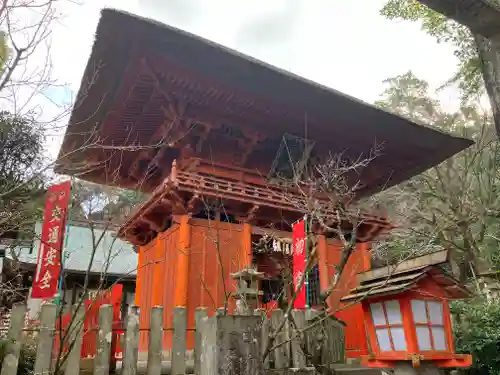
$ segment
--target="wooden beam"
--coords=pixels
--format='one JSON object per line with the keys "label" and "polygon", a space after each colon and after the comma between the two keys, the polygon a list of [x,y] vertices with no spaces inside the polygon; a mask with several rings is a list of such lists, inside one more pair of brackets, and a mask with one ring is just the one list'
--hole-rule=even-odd
{"label": "wooden beam", "polygon": [[277,237],[284,238],[292,238],[292,232],[288,232],[270,228],[266,228],[254,226],[252,226],[252,234],[264,236],[263,235],[269,234],[267,235],[271,234]]}
{"label": "wooden beam", "polygon": [[137,157],[136,157],[131,165],[129,174],[137,180],[140,181],[144,175],[144,172],[140,171],[140,163],[142,160],[146,160],[150,158],[151,156],[151,149],[143,149],[138,152]]}
{"label": "wooden beam", "polygon": [[249,210],[246,216],[246,220],[247,222],[251,222],[255,217],[256,214],[260,207],[257,205],[253,205]]}
{"label": "wooden beam", "polygon": [[[257,189],[254,185],[227,179],[228,180],[178,170],[176,160],[173,160],[169,178],[156,189],[151,199],[140,206],[141,212],[137,211],[132,215],[125,226],[131,226],[140,221],[143,214],[154,209],[162,204],[169,215],[193,213],[195,207],[202,197],[206,199],[223,199],[227,212],[244,222],[275,224],[277,228],[286,228],[303,214],[297,207],[288,203],[288,201],[282,202],[282,195],[286,193],[278,188]],[[341,223],[346,230],[360,222],[363,227],[367,229],[366,234],[375,236],[381,230],[386,231],[394,228],[386,219],[366,214],[347,211],[348,217],[343,217]],[[156,219],[155,224],[150,226],[157,231],[164,230]],[[353,218],[355,224],[350,224],[349,217]],[[360,241],[370,239],[360,237]],[[144,221],[153,221],[150,217]],[[335,219],[334,213],[330,214]]]}
{"label": "wooden beam", "polygon": [[225,178],[230,179],[237,180],[242,182],[249,183],[257,185],[265,186],[266,182],[265,179],[254,170],[247,170],[243,168],[238,168],[235,166],[230,166],[215,162],[210,164],[202,160],[200,161],[194,170],[200,173],[204,173],[209,174],[215,177]]}
{"label": "wooden beam", "polygon": [[[246,136],[250,139],[242,142],[238,142],[240,143],[240,147],[244,150],[239,160],[235,161],[236,166],[237,165],[243,166],[245,165],[247,161],[249,156],[252,154],[259,142],[263,140],[262,136],[261,136],[256,133],[250,133]],[[248,131],[244,131],[244,133],[246,132]]]}
{"label": "wooden beam", "polygon": [[157,232],[161,232],[162,228],[158,225],[156,221],[152,219],[148,216],[148,213],[146,213],[146,214],[142,216],[141,220],[147,224],[148,224],[150,228]]}
{"label": "wooden beam", "polygon": [[[152,141],[162,141],[169,147],[177,147],[181,142],[191,131],[191,120],[184,118],[184,113],[185,107],[169,106],[168,108],[162,107],[163,112],[165,115],[165,119],[162,125],[156,129],[151,138]],[[177,112],[170,112],[173,110]]]}
{"label": "wooden beam", "polygon": [[204,143],[209,136],[210,133],[213,127],[209,124],[207,124],[203,123],[202,125],[204,126],[205,130],[199,138],[194,150],[196,154],[200,154],[202,152],[203,146]]}
{"label": "wooden beam", "polygon": [[[176,99],[160,86],[157,75],[155,74],[147,63],[146,59],[140,59],[142,72],[153,79],[153,91],[150,98],[143,111],[143,116],[149,113],[149,107],[150,103],[159,102],[154,100],[155,94],[164,97],[167,103],[162,108],[165,118],[161,126],[159,126],[149,138],[148,144],[143,147],[150,147],[140,152],[132,164],[132,176],[139,180],[148,178],[147,173],[154,167],[160,167],[165,148],[170,147],[175,147],[189,132],[189,121],[184,120],[183,115],[186,108],[186,102]],[[147,165],[144,171],[138,171],[141,160],[147,161]]]}
{"label": "wooden beam", "polygon": [[[269,125],[271,122],[279,135],[290,129],[290,123],[301,128],[304,121],[304,112],[300,108],[286,105],[275,100],[270,107],[269,100],[247,92],[235,92],[229,87],[217,87],[218,95],[205,95],[205,89],[214,87],[213,81],[209,77],[203,76],[198,76],[193,80],[192,72],[181,65],[173,63],[159,52],[150,55],[147,62],[157,71],[163,71],[164,80],[174,81],[177,86],[176,92],[187,97],[194,103],[201,107],[215,110],[217,119],[228,103],[232,104],[232,113],[240,113],[240,116],[234,116],[235,121],[225,123],[248,123],[246,113],[250,110],[254,116],[253,122],[260,128],[270,130]],[[314,117],[314,114],[308,114],[308,123],[321,123],[322,119]],[[360,135],[356,134],[358,141]]]}
{"label": "wooden beam", "polygon": [[181,213],[186,213],[188,212],[184,203],[184,201],[182,197],[178,194],[178,192],[173,189],[169,189],[169,195],[174,198],[172,201],[173,203],[172,212]]}
{"label": "wooden beam", "polygon": [[[191,118],[188,114],[188,110],[186,102],[178,99],[174,99],[170,93],[159,83],[159,76],[145,58],[140,60],[144,69],[147,73],[154,81],[153,85],[158,92],[162,93],[170,104],[168,108],[164,108],[166,118],[172,119],[172,121],[179,121]],[[252,126],[243,126],[239,125],[238,130],[244,135],[245,139],[239,141],[239,147],[244,150],[240,159],[233,161],[236,164],[244,165],[248,157],[252,152],[259,141],[265,139],[261,134],[253,130]],[[213,115],[207,123],[207,119],[201,119],[201,121],[193,121],[204,126],[206,130],[201,135],[198,140],[196,145],[193,145],[195,153],[200,153],[203,145],[212,130],[220,127],[224,124],[231,124],[236,123],[241,124],[241,120],[228,121],[220,117],[220,115]],[[179,134],[172,142],[172,148],[182,138]],[[156,132],[152,139],[158,138]],[[172,104],[177,100],[177,105]],[[184,136],[188,134],[187,131]],[[204,109],[204,113],[207,111]]]}
{"label": "wooden beam", "polygon": [[189,200],[187,204],[187,210],[190,214],[191,213],[195,206],[200,200],[200,195],[197,193],[195,193]]}
{"label": "wooden beam", "polygon": [[173,206],[175,205],[174,201],[171,201],[173,200],[166,198],[168,197],[165,197],[160,200],[160,204],[164,206]]}
{"label": "wooden beam", "polygon": [[182,155],[178,162],[178,167],[179,169],[187,172],[191,172],[195,170],[200,164],[201,163],[201,159],[196,157],[189,157]]}
{"label": "wooden beam", "polygon": [[161,107],[165,116],[165,120],[162,126],[159,127],[151,137],[152,142],[167,138],[170,134],[172,138],[166,141],[171,147],[178,142],[181,135],[172,136],[183,125],[186,125],[184,114],[186,110],[187,104],[186,102],[175,97],[161,86],[159,82],[159,76],[154,70],[148,62],[146,58],[142,58],[140,61],[143,72],[149,76],[153,81],[154,92],[163,96],[167,104]]}

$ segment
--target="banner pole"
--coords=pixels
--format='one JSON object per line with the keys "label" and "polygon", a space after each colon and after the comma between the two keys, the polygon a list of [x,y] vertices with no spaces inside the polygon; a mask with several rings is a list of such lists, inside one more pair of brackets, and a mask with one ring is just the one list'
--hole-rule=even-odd
{"label": "banner pole", "polygon": [[63,286],[64,274],[64,267],[65,253],[67,249],[70,226],[71,204],[72,206],[71,194],[73,186],[73,179],[72,177],[70,188],[70,195],[65,215],[66,219],[64,236],[64,240],[61,245],[60,258],[60,273],[59,277],[56,297],[55,302],[58,307],[61,303],[62,291]]}
{"label": "banner pole", "polygon": [[305,278],[306,300],[306,309],[310,308],[310,300],[309,275],[309,271],[307,268],[308,258],[309,254],[308,243],[308,216],[306,213],[303,218],[304,222],[305,234],[305,245],[304,243],[306,256],[305,259],[306,265],[305,270],[306,274]]}

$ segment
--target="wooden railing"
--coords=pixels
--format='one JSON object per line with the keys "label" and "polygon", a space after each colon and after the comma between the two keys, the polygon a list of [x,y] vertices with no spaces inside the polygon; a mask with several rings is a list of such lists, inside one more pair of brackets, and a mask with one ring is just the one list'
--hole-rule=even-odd
{"label": "wooden railing", "polygon": [[[250,345],[257,344],[261,352],[258,359],[265,369],[284,370],[292,368],[310,368],[310,358],[319,358],[330,364],[345,363],[343,325],[332,318],[319,318],[318,312],[313,310],[304,311],[295,309],[292,313],[295,323],[302,335],[292,334],[293,330],[287,323],[276,338],[273,349],[265,359],[262,355],[267,344],[267,338],[272,329],[276,329],[285,318],[282,310],[274,310],[269,319],[263,309],[257,309],[253,316],[235,316],[240,319],[255,323],[257,317],[258,327],[257,343],[251,341]],[[216,375],[202,370],[202,351],[207,349],[202,343],[202,339],[211,328],[206,324],[208,316],[206,308],[198,308],[195,317],[196,322],[195,337],[194,361],[187,361],[186,338],[186,308],[176,307],[173,314],[173,328],[163,328],[163,307],[153,307],[150,312],[149,344],[147,359],[148,374],[155,375],[162,373],[162,360],[170,358],[170,373],[178,375],[189,373]],[[66,349],[54,359],[53,341],[61,332],[56,329],[57,307],[51,303],[42,306],[40,325],[37,338],[37,347],[34,374],[50,374],[63,372],[67,375],[79,375],[81,347],[84,336],[84,320],[74,319],[63,344]],[[93,371],[94,375],[108,375],[113,366],[113,306],[109,304],[100,304],[95,336]],[[23,330],[26,305],[16,305],[13,310],[8,336],[7,356],[3,359],[2,374],[16,374],[23,338]],[[119,364],[123,375],[135,375],[140,364],[138,353],[139,335],[139,316],[137,307],[131,307],[127,316],[126,329],[124,344],[124,355]],[[171,330],[173,334],[171,355],[163,353],[163,334],[164,330]],[[224,309],[219,309],[216,315],[225,319],[233,319],[234,317],[225,317]],[[231,353],[219,353],[222,348],[212,352],[229,359]],[[75,314],[83,319],[85,312],[82,306]],[[245,331],[245,324],[239,324],[240,330],[239,338]],[[310,354],[305,356],[303,347]],[[59,364],[60,368],[54,368],[55,364]]]}

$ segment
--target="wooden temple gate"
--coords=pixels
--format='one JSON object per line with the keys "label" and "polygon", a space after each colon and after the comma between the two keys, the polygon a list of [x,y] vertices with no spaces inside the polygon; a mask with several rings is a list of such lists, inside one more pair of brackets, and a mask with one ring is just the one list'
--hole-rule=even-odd
{"label": "wooden temple gate", "polygon": [[[270,228],[290,233],[292,224],[309,212],[302,183],[308,181],[307,170],[329,161],[334,154],[347,163],[366,158],[366,166],[344,176],[352,196],[338,198],[346,203],[369,196],[409,179],[471,145],[471,141],[447,135],[375,108],[338,92],[312,83],[185,32],[114,10],[104,10],[96,32],[96,39],[82,82],[96,80],[90,89],[84,84],[79,91],[80,104],[74,108],[61,149],[61,156],[71,153],[71,158],[59,157],[56,171],[98,183],[148,192],[150,197],[130,215],[117,235],[140,248],[135,304],[140,306],[140,352],[147,348],[151,309],[155,306],[163,306],[164,348],[171,348],[172,311],[179,306],[186,308],[188,348],[194,344],[195,309],[200,306],[209,306],[212,311],[226,304],[235,286],[230,274],[255,266],[251,236]],[[394,228],[386,217],[349,211],[339,216],[338,201],[316,193],[322,213],[329,222],[316,232],[320,237],[317,265],[321,290],[326,290],[339,261],[342,247],[335,243],[333,226],[355,236],[356,246],[336,291],[329,297],[328,306],[334,312],[340,307],[340,298],[356,285],[356,274],[368,268],[367,248],[383,233]],[[352,306],[338,314],[346,323],[347,356],[367,353],[360,306]],[[129,147],[131,152],[119,153],[110,146],[99,152],[85,146],[91,132],[111,145]],[[95,78],[95,61],[104,62]],[[155,146],[137,150],[137,145]],[[306,120],[307,136],[303,138]],[[88,170],[82,171],[82,165],[88,165]]]}

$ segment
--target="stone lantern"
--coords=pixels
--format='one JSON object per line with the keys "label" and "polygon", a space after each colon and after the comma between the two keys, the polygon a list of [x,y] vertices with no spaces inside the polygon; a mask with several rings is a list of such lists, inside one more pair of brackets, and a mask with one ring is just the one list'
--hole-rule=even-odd
{"label": "stone lantern", "polygon": [[453,339],[451,318],[448,300],[466,298],[470,296],[469,291],[453,278],[440,266],[447,262],[447,250],[435,253],[408,260],[394,266],[389,266],[358,274],[359,287],[351,290],[349,295],[342,298],[343,302],[361,301],[368,337],[371,354],[362,358],[362,364],[367,367],[405,369],[404,374],[418,373],[421,366],[426,368],[425,374],[431,368],[449,368],[468,367],[473,363],[470,355],[456,354]]}
{"label": "stone lantern", "polygon": [[256,270],[250,267],[251,268],[246,268],[230,275],[231,277],[237,281],[237,285],[236,292],[231,295],[236,299],[236,310],[239,315],[252,315],[254,310],[258,307],[259,298],[264,294],[259,288],[259,282],[263,277],[263,273]]}

